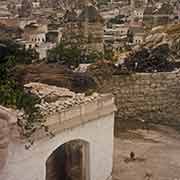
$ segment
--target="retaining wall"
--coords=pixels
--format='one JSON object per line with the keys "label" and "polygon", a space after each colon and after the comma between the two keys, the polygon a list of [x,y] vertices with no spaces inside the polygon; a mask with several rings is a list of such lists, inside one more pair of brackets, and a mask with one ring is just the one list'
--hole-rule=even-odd
{"label": "retaining wall", "polygon": [[116,114],[116,125],[119,121],[132,120],[149,121],[157,123],[168,124],[176,126],[180,121],[180,72],[170,72],[166,73],[138,73],[130,75],[121,75],[113,76],[112,81],[108,85],[115,96],[116,101],[116,105],[118,110]]}

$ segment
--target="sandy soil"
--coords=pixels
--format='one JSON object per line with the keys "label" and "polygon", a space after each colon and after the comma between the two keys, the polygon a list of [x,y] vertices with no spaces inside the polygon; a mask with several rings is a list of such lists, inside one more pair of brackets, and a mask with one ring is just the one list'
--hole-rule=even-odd
{"label": "sandy soil", "polygon": [[[115,148],[114,157],[113,180],[180,180],[180,135],[175,130],[165,127],[160,127],[155,130],[142,130],[142,129],[127,131],[129,132],[120,133],[119,137],[116,136],[114,146]],[[132,150],[135,154],[135,160],[130,161],[129,155]]]}

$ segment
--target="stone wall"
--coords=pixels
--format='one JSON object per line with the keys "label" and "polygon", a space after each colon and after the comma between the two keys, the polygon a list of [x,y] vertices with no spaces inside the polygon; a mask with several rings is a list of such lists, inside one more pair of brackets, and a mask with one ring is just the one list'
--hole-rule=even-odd
{"label": "stone wall", "polygon": [[111,175],[112,169],[113,145],[113,137],[114,117],[113,113],[103,117],[99,118],[98,120],[90,121],[89,122],[74,128],[66,130],[58,134],[53,138],[47,138],[36,141],[30,149],[26,150],[23,144],[18,142],[10,144],[9,149],[9,157],[7,161],[6,165],[0,175],[0,180],[45,180],[46,170],[46,162],[48,158],[53,152],[55,150],[63,144],[72,140],[82,140],[88,142],[90,148],[89,151],[89,170],[90,180],[105,180]]}
{"label": "stone wall", "polygon": [[121,125],[121,121],[129,122],[131,120],[144,121],[142,120],[158,123],[166,124],[176,126],[180,121],[180,72],[170,72],[168,73],[140,73],[129,75],[123,75],[113,76],[111,83],[113,84],[107,83],[111,87],[110,91],[112,91],[116,98],[116,103],[118,110],[116,114],[116,126]]}
{"label": "stone wall", "polygon": [[52,138],[45,136],[44,131],[35,133],[34,144],[27,149],[27,143],[17,136],[13,138],[13,140],[9,142],[8,153],[7,161],[0,174],[0,180],[46,180],[46,164],[48,159],[52,153],[65,143],[69,142],[73,140],[80,140],[84,141],[88,143],[89,149],[88,155],[89,161],[87,162],[88,170],[88,180],[104,180],[111,176],[112,169],[113,165],[113,146],[114,118],[114,113],[115,109],[114,102],[114,98],[110,95],[104,95],[98,100],[80,105],[77,105],[66,110],[62,112],[57,112],[48,116],[47,122],[50,131],[54,133],[55,136]]}

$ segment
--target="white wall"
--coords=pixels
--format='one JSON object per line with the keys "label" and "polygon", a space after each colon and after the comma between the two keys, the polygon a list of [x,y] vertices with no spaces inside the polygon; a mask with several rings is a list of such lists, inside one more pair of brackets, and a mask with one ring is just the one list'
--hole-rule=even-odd
{"label": "white wall", "polygon": [[77,127],[73,129],[66,130],[60,133],[51,139],[48,138],[40,140],[35,143],[30,150],[25,150],[24,145],[20,143],[16,142],[16,144],[11,143],[9,147],[9,157],[6,165],[1,175],[0,176],[0,180],[45,180],[45,176],[46,172],[45,165],[46,161],[51,153],[57,148],[64,143],[74,139],[81,139],[89,142],[90,148],[90,180],[105,180],[110,176],[112,169],[113,145],[113,138],[114,118],[114,114],[112,113],[97,120],[87,122],[83,125]]}

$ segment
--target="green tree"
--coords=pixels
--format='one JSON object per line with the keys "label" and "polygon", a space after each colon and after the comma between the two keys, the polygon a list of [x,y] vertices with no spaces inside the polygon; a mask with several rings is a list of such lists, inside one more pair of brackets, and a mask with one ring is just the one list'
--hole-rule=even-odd
{"label": "green tree", "polygon": [[16,64],[28,64],[32,63],[33,60],[38,59],[38,53],[33,49],[26,49],[22,46],[11,40],[7,39],[1,39],[0,42],[0,61],[6,61],[8,59],[12,59],[14,60]]}
{"label": "green tree", "polygon": [[16,82],[13,77],[13,73],[14,69],[16,66],[16,64],[23,64],[28,62],[28,63],[32,62],[32,58],[33,56],[31,51],[28,51],[22,48],[21,47],[21,46],[10,40],[0,40],[0,95],[1,93],[0,100],[0,104],[2,105],[9,106],[24,107],[24,108],[28,107],[31,103],[25,105],[24,100],[27,99],[28,95],[24,92],[23,87]]}
{"label": "green tree", "polygon": [[81,63],[90,63],[95,62],[95,61],[103,58],[103,57],[102,53],[95,52],[87,52],[87,51],[85,48],[84,50],[80,48],[77,46],[66,46],[62,43],[61,42],[58,46],[52,49],[48,52],[48,61],[49,63],[53,63],[58,62],[65,65],[76,67]]}

